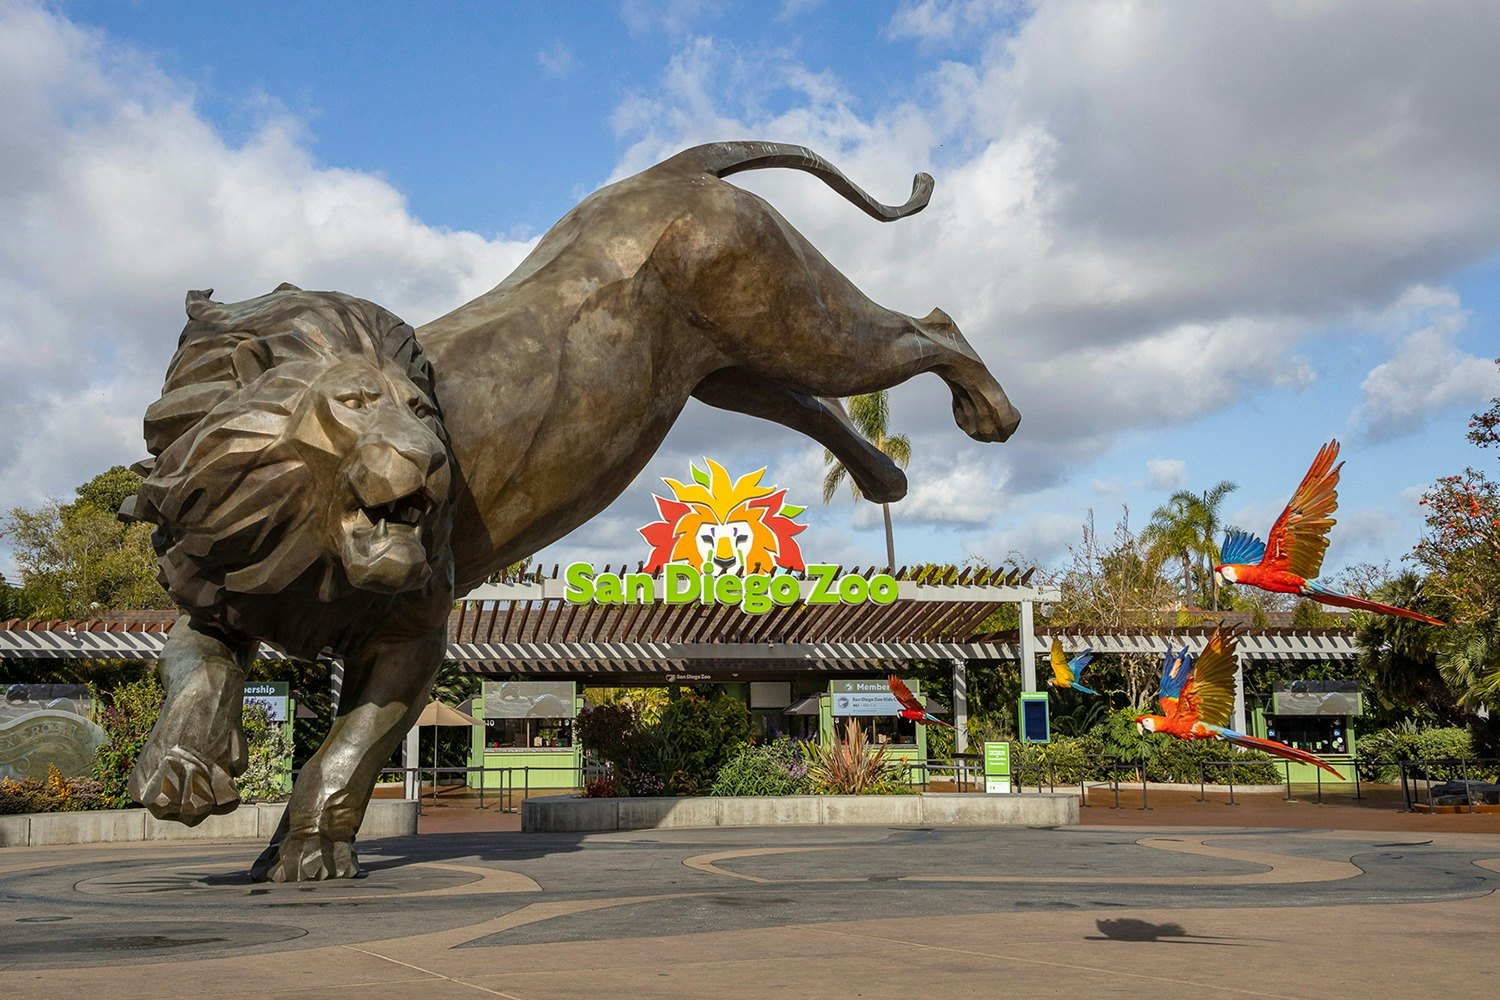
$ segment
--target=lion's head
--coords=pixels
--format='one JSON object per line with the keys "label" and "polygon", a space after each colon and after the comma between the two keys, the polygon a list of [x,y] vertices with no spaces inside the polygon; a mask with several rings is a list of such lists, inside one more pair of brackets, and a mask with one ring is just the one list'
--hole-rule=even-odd
{"label": "lion's head", "polygon": [[154,459],[142,465],[147,480],[122,515],[153,522],[163,584],[180,605],[215,619],[235,595],[268,595],[291,591],[327,602],[358,592],[387,595],[452,586],[449,549],[451,459],[427,364],[409,326],[373,303],[337,293],[307,292],[285,285],[268,295],[231,305],[213,302],[206,293],[188,293],[188,322],[169,370],[163,395],[147,412],[144,432]]}

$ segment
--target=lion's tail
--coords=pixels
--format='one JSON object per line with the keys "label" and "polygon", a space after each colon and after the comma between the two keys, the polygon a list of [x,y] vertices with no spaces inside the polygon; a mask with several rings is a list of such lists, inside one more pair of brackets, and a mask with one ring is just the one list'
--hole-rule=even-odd
{"label": "lion's tail", "polygon": [[822,156],[803,146],[761,141],[736,141],[707,144],[691,148],[671,158],[667,163],[686,163],[720,178],[743,171],[772,168],[798,169],[812,174],[879,222],[889,222],[912,215],[926,207],[934,187],[933,177],[923,171],[914,176],[911,196],[905,204],[893,207],[880,203],[851,181],[837,168]]}

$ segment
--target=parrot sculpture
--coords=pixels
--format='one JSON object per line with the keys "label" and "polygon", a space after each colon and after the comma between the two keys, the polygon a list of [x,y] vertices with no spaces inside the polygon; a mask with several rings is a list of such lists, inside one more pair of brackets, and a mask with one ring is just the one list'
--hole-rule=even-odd
{"label": "parrot sculpture", "polygon": [[1051,665],[1055,676],[1047,682],[1050,687],[1068,688],[1096,696],[1097,692],[1079,683],[1083,671],[1093,657],[1092,648],[1086,648],[1078,655],[1070,659],[1066,658],[1059,640],[1054,637],[1051,647]]}
{"label": "parrot sculpture", "polygon": [[1323,446],[1290,501],[1270,530],[1268,543],[1250,533],[1237,530],[1229,531],[1220,550],[1222,562],[1213,569],[1222,580],[1273,592],[1295,594],[1323,604],[1401,616],[1440,626],[1445,622],[1409,609],[1391,606],[1339,592],[1312,580],[1318,575],[1329,542],[1328,533],[1335,523],[1333,514],[1337,506],[1337,483],[1342,464],[1334,465],[1340,449],[1336,439]]}
{"label": "parrot sculpture", "polygon": [[890,690],[903,706],[899,713],[900,717],[921,724],[937,724],[953,729],[952,725],[931,715],[906,685],[897,675],[891,674],[888,680]]}
{"label": "parrot sculpture", "polygon": [[1196,657],[1168,654],[1164,667],[1159,695],[1161,715],[1141,715],[1134,720],[1142,733],[1157,732],[1188,740],[1217,739],[1291,760],[1315,765],[1343,780],[1342,774],[1316,755],[1278,742],[1248,735],[1228,728],[1235,701],[1235,637],[1220,626],[1211,635],[1202,653]]}

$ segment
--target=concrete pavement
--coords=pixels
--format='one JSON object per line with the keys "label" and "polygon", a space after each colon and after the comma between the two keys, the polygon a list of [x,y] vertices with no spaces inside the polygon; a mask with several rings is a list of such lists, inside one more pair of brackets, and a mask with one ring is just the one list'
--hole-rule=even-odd
{"label": "concrete pavement", "polygon": [[942,830],[907,828],[680,830],[581,835],[435,834],[362,844],[369,875],[354,882],[262,887],[244,879],[254,845],[174,844],[0,850],[0,996],[82,995],[98,1000],[119,996],[456,997],[762,997],[775,993],[827,997],[947,996],[1378,997],[1437,992],[1451,998],[1494,995],[1485,968],[1500,921],[1500,837],[1477,835],[1092,825],[1054,829]]}

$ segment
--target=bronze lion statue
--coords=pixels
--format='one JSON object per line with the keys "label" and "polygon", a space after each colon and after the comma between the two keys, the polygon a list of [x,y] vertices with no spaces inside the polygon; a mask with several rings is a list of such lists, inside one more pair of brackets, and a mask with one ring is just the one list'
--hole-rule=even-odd
{"label": "bronze lion statue", "polygon": [[182,611],[160,660],[168,700],[130,781],[131,793],[157,816],[190,823],[237,806],[233,777],[245,767],[241,696],[245,666],[263,641],[298,657],[341,656],[346,674],[336,719],[324,744],[301,771],[276,837],[254,866],[253,877],[280,881],[353,876],[359,869],[352,845],[380,769],[416,719],[443,658],[451,603],[499,569],[562,537],[606,507],[641,471],[690,398],[797,429],[831,449],[873,501],[899,500],[907,488],[902,472],[852,428],[838,399],[890,387],[926,371],[949,383],[956,423],[978,441],[1003,441],[1015,431],[1021,417],[951,319],[939,309],[917,319],[873,304],[763,199],[721,180],[738,171],[778,166],[808,171],[879,221],[900,219],[926,206],[933,181],[920,173],[906,205],[882,206],[810,149],[773,143],[733,142],[695,147],[589,196],[554,226],[515,272],[496,288],[416,331],[370,301],[286,285],[253,300],[227,304],[189,292],[187,323],[160,399],[147,412],[145,483],[121,515],[153,522],[163,583]]}

